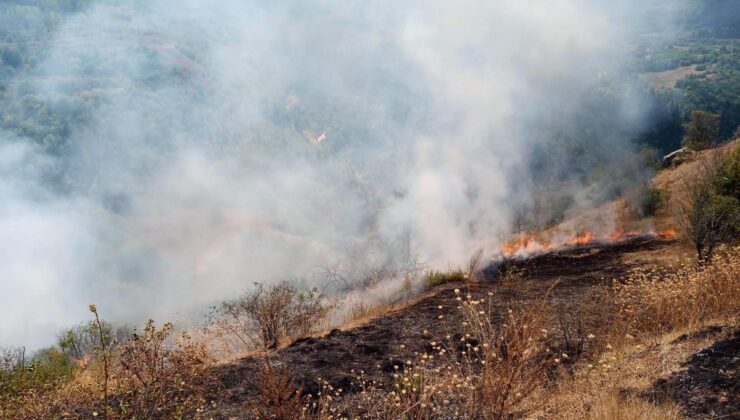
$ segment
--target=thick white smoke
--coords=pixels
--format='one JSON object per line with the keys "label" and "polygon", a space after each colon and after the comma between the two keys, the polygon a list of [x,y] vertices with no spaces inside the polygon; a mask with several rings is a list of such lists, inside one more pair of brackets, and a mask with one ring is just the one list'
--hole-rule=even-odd
{"label": "thick white smoke", "polygon": [[[94,301],[109,319],[136,323],[147,317],[168,318],[176,312],[191,313],[260,281],[306,277],[315,266],[346,257],[351,249],[366,249],[363,257],[377,264],[396,264],[403,254],[416,255],[430,265],[443,267],[463,261],[478,246],[491,246],[511,230],[513,185],[524,199],[531,193],[526,170],[532,145],[548,139],[537,127],[541,121],[577,119],[583,96],[606,81],[619,81],[623,24],[640,10],[585,0],[391,2],[327,1],[310,2],[155,0],[142,2],[104,1],[67,21],[54,36],[48,58],[37,65],[32,91],[59,107],[75,97],[74,107],[89,109],[89,118],[76,125],[62,151],[51,155],[9,136],[0,150],[0,230],[3,250],[0,265],[1,344],[38,346],[49,342],[58,328],[84,320],[86,305]],[[635,104],[624,96],[625,115],[606,117],[632,124]],[[605,132],[605,142],[616,141]]]}

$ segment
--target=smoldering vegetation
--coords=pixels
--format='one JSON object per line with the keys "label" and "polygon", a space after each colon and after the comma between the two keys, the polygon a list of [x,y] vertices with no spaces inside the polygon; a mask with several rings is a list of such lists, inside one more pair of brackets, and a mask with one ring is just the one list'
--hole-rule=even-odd
{"label": "smoldering vegetation", "polygon": [[111,319],[140,324],[144,316],[191,319],[210,304],[261,283],[292,279],[296,285],[334,291],[337,283],[327,282],[327,267],[340,267],[343,282],[356,285],[378,273],[396,273],[419,262],[436,269],[463,263],[473,249],[494,247],[517,226],[543,227],[616,196],[648,175],[630,142],[647,126],[641,117],[648,106],[635,76],[625,67],[624,42],[647,28],[668,31],[673,22],[674,2],[656,2],[662,19],[649,19],[639,4],[576,0],[519,2],[443,1],[432,7],[423,2],[275,2],[226,0],[210,4],[192,0],[119,1],[103,0],[61,3],[21,2],[0,6],[7,21],[6,50],[21,54],[3,56],[0,204],[2,246],[0,306],[4,315],[20,321],[0,325],[0,339],[9,344],[42,345],[61,327],[85,318],[86,303],[96,302]]}

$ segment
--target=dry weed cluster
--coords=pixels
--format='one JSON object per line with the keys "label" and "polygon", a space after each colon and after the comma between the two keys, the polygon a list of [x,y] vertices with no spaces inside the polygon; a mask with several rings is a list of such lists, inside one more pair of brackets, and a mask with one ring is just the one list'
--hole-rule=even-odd
{"label": "dry weed cluster", "polygon": [[613,287],[613,297],[616,307],[617,324],[614,329],[627,334],[650,334],[663,333],[681,327],[689,327],[702,321],[718,317],[734,318],[740,313],[740,247],[720,250],[711,263],[703,265],[683,265],[669,269],[639,269],[632,272],[624,282],[617,282]]}
{"label": "dry weed cluster", "polygon": [[150,320],[141,332],[134,335],[114,349],[97,349],[96,357],[77,371],[73,379],[65,383],[39,388],[33,388],[11,400],[0,401],[0,417],[19,419],[76,418],[182,418],[197,412],[207,405],[210,396],[219,391],[219,383],[208,370],[211,363],[202,344],[195,343],[186,335],[174,337],[172,324],[166,324],[159,328]]}
{"label": "dry weed cluster", "polygon": [[255,288],[232,300],[228,300],[213,309],[209,321],[209,326],[214,333],[227,338],[235,338],[246,347],[260,347],[273,350],[282,342],[298,336],[304,336],[318,328],[325,320],[331,308],[324,296],[315,289],[300,290],[287,281],[272,285],[257,284]]}
{"label": "dry weed cluster", "polygon": [[[253,408],[253,414],[258,418],[319,418],[323,419],[356,418],[385,419],[469,418],[496,419],[506,418],[527,409],[529,396],[546,383],[546,374],[560,361],[549,349],[550,336],[543,326],[547,312],[542,304],[507,310],[502,313],[491,303],[493,292],[487,298],[475,298],[456,289],[456,305],[464,320],[460,325],[444,325],[449,332],[443,340],[426,342],[428,351],[410,353],[393,367],[391,389],[385,385],[367,380],[365,371],[355,372],[354,390],[337,389],[326,381],[319,379],[321,386],[317,395],[307,395],[302,398],[300,388],[289,382],[285,372],[270,367],[263,372],[260,403]],[[439,322],[445,323],[443,316]]]}

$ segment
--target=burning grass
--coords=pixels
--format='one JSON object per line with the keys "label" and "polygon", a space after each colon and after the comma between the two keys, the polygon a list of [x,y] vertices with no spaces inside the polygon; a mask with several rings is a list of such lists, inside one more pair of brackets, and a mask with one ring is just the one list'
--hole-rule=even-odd
{"label": "burning grass", "polygon": [[535,233],[529,233],[523,232],[504,242],[500,250],[501,254],[506,258],[515,257],[525,257],[544,253],[560,249],[602,244],[623,243],[638,238],[657,238],[665,240],[673,239],[676,235],[676,231],[671,228],[656,231],[652,229],[645,230],[639,229],[627,229],[619,227],[607,233],[597,233],[588,229],[578,229],[571,231],[556,229],[550,231]]}

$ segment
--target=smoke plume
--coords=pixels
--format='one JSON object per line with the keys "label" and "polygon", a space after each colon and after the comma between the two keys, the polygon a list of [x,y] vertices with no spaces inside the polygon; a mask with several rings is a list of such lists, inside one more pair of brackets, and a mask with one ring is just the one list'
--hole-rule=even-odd
{"label": "smoke plume", "polygon": [[[4,132],[0,155],[0,232],[2,236],[0,341],[4,344],[38,346],[49,342],[60,328],[84,319],[87,304],[95,302],[106,317],[124,323],[196,313],[209,304],[261,282],[293,277],[310,284],[315,267],[352,257],[366,266],[394,266],[412,255],[435,268],[463,262],[477,246],[492,250],[512,229],[517,209],[534,203],[543,180],[555,179],[575,197],[574,209],[588,207],[614,185],[641,171],[623,170],[624,179],[614,175],[632,151],[626,137],[640,129],[641,102],[624,73],[624,41],[632,32],[631,22],[643,22],[645,8],[585,0],[479,1],[321,1],[311,2],[154,0],[146,1],[100,1],[65,21],[50,41],[48,54],[38,63],[22,89],[58,112],[76,112],[83,116],[59,145],[32,144],[22,137]],[[596,124],[603,129],[591,138],[590,169],[603,164],[609,175],[596,179],[576,175],[552,138],[576,138]],[[589,102],[595,91],[612,90],[609,106]]]}

